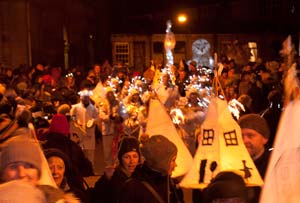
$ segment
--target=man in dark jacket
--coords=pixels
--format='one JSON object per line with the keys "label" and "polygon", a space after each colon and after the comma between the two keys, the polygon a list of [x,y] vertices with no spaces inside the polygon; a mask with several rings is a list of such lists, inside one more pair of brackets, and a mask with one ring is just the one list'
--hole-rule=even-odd
{"label": "man in dark jacket", "polygon": [[[265,119],[258,114],[248,114],[241,117],[238,121],[242,131],[242,135],[244,143],[258,171],[263,179],[265,175],[270,155],[270,151],[264,147],[268,140],[270,134],[270,130],[268,125]],[[261,188],[254,187],[254,193],[255,193],[253,202],[258,202],[260,192]]]}

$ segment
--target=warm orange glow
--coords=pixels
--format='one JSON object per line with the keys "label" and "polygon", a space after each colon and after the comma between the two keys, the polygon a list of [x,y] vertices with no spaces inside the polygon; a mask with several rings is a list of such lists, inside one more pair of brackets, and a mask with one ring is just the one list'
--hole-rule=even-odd
{"label": "warm orange glow", "polygon": [[179,23],[185,23],[187,20],[187,16],[184,14],[179,14],[177,19]]}

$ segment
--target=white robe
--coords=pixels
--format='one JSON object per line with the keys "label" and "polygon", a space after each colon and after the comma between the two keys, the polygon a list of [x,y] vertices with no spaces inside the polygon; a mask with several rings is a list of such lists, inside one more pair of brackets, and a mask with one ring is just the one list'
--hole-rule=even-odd
{"label": "white robe", "polygon": [[72,106],[70,113],[73,118],[74,115],[77,123],[77,124],[81,126],[81,130],[76,129],[76,132],[80,138],[80,143],[79,143],[82,148],[82,149],[89,150],[95,150],[95,125],[89,128],[87,126],[87,122],[90,120],[94,119],[96,123],[96,121],[98,117],[98,112],[94,105],[90,104],[85,108],[81,102]]}

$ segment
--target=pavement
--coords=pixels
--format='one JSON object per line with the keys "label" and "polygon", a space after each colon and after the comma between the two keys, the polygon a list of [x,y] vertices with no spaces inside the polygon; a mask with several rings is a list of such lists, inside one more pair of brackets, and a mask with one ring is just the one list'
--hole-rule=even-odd
{"label": "pavement", "polygon": [[94,187],[94,185],[99,178],[103,175],[104,169],[104,163],[103,152],[102,141],[100,140],[99,139],[97,144],[96,142],[95,158],[95,162],[94,169],[95,176],[86,177],[85,179],[89,186],[90,187]]}

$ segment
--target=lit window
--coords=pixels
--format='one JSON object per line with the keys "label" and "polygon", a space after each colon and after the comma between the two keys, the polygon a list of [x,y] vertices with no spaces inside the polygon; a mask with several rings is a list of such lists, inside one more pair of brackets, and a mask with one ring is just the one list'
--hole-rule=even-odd
{"label": "lit window", "polygon": [[248,42],[248,46],[250,50],[251,55],[250,58],[250,62],[255,62],[257,58],[258,51],[257,50],[257,43],[255,42]]}
{"label": "lit window", "polygon": [[205,129],[204,128],[203,133],[202,145],[211,145],[213,144],[214,136],[214,130],[212,129]]}
{"label": "lit window", "polygon": [[234,129],[233,131],[227,132],[226,132],[222,135],[224,135],[225,142],[227,147],[228,146],[234,146],[238,145],[238,142],[236,132]]}
{"label": "lit window", "polygon": [[128,64],[129,62],[129,43],[125,42],[116,42],[115,45],[115,61],[119,61],[125,63],[123,64]]}

